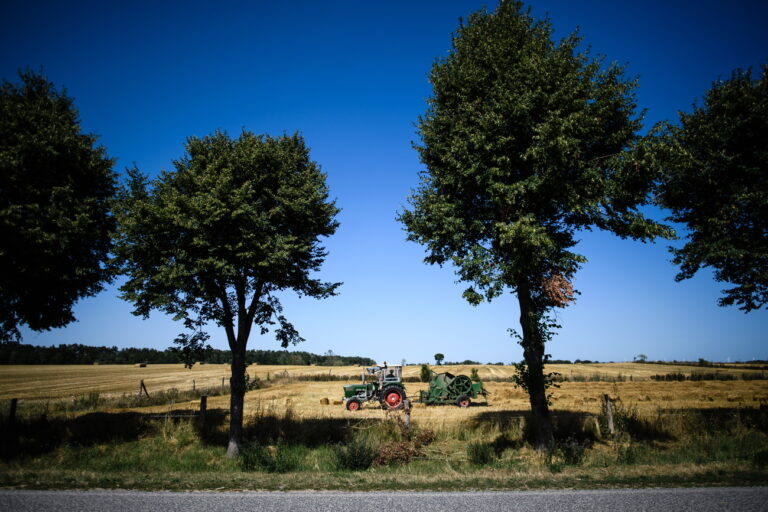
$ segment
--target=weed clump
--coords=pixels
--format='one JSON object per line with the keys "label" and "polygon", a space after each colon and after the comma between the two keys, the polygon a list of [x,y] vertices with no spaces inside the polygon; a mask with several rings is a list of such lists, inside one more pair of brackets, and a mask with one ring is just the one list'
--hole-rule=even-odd
{"label": "weed clump", "polygon": [[570,437],[562,441],[556,443],[556,450],[558,455],[564,464],[569,465],[580,465],[584,460],[590,445],[589,441],[580,441],[574,437]]}
{"label": "weed clump", "polygon": [[496,459],[496,451],[492,443],[482,442],[470,442],[467,448],[467,455],[470,463],[477,465],[486,465],[492,462]]}
{"label": "weed clump", "polygon": [[637,461],[637,449],[631,443],[624,445],[618,445],[616,449],[616,460],[617,464],[624,465],[634,465]]}
{"label": "weed clump", "polygon": [[422,455],[421,449],[411,442],[404,441],[392,442],[384,443],[380,448],[377,457],[372,463],[377,466],[386,466],[396,464],[406,464],[416,457]]}
{"label": "weed clump", "polygon": [[378,448],[365,439],[353,438],[345,444],[339,444],[334,446],[332,451],[336,468],[339,470],[348,470],[357,471],[369,469],[379,454]]}

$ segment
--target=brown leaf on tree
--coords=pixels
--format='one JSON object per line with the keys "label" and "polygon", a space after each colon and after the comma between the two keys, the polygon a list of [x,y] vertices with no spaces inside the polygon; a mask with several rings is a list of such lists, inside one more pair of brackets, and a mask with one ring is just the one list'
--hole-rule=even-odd
{"label": "brown leaf on tree", "polygon": [[576,293],[570,280],[560,273],[557,273],[550,276],[543,278],[541,284],[542,295],[555,307],[565,307],[574,302]]}

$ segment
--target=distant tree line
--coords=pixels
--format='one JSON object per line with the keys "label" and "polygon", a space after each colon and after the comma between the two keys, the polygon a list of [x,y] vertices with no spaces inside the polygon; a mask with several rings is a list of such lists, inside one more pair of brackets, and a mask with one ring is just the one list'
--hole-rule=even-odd
{"label": "distant tree line", "polygon": [[[136,363],[163,364],[182,363],[182,355],[175,349],[158,350],[149,348],[138,348],[98,347],[79,344],[64,344],[49,347],[20,344],[0,344],[0,364],[132,364]],[[261,350],[247,350],[246,355],[247,364],[284,365],[305,365],[334,366],[350,365],[369,366],[375,364],[374,359],[355,356],[341,356],[332,354],[320,355],[301,351]],[[205,363],[231,364],[231,351],[212,349],[206,353]]]}

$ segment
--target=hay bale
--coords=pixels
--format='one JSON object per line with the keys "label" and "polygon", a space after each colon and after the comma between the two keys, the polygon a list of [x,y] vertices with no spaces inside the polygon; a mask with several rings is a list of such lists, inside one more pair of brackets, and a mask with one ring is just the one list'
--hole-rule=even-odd
{"label": "hay bale", "polygon": [[320,404],[323,405],[328,405],[330,404],[330,400],[326,397],[320,399]]}
{"label": "hay bale", "polygon": [[147,363],[137,363],[133,365],[134,367],[143,368],[147,366]]}
{"label": "hay bale", "polygon": [[334,400],[333,403],[333,405],[342,405],[343,403],[343,401],[339,400]]}

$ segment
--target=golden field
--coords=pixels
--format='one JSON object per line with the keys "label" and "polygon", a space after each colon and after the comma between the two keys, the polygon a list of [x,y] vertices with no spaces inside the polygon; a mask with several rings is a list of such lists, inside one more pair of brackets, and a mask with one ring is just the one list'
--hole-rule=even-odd
{"label": "golden field", "polygon": [[[553,389],[553,410],[599,413],[601,396],[606,393],[645,414],[662,409],[704,409],[722,407],[754,407],[768,402],[768,380],[658,382],[649,379],[654,374],[702,372],[706,371],[736,373],[750,370],[716,369],[681,366],[627,363],[549,365],[546,371],[556,371],[568,378],[598,376],[603,379],[622,376],[624,382],[561,382],[559,388]],[[107,396],[137,393],[139,381],[143,380],[150,393],[175,388],[183,391],[192,389],[193,380],[197,388],[218,387],[229,379],[228,365],[196,365],[191,370],[178,364],[141,367],[124,365],[0,366],[0,401],[15,397],[23,400],[42,400],[61,399],[95,393]],[[349,382],[356,382],[362,370],[358,367],[280,366],[251,365],[248,374],[269,381],[269,386],[246,394],[246,408],[250,411],[280,411],[290,408],[299,417],[347,417],[352,414],[364,417],[381,417],[382,411],[371,402],[359,413],[349,413],[340,403],[344,381],[300,381],[290,377],[324,374],[347,377]],[[416,404],[413,416],[421,422],[436,425],[465,420],[477,416],[522,414],[530,408],[525,393],[508,382],[489,382],[485,384],[490,394],[486,406],[483,399],[478,399],[478,406],[463,411],[455,407],[427,407]],[[474,365],[432,367],[439,371],[468,374],[476,367],[481,379],[509,378],[515,370],[509,366]],[[228,409],[229,395],[209,397],[209,408]],[[427,385],[409,381],[406,385],[409,396],[416,397],[420,389],[426,389]],[[409,366],[404,369],[404,377],[417,377],[420,366]],[[194,401],[172,406],[195,407]],[[325,397],[331,405],[320,404]]]}
{"label": "golden field", "polygon": [[[7,442],[0,444],[0,487],[47,488],[131,488],[157,490],[233,489],[274,490],[312,489],[375,490],[452,490],[717,485],[764,485],[768,480],[768,380],[694,381],[651,381],[654,374],[721,371],[689,366],[618,364],[551,365],[547,368],[572,379],[551,390],[556,441],[546,453],[534,450],[526,434],[530,407],[525,393],[506,380],[515,372],[513,367],[475,365],[490,394],[472,407],[413,405],[414,440],[405,441],[401,413],[387,413],[371,402],[358,412],[347,412],[341,403],[343,384],[359,381],[359,367],[249,366],[248,375],[260,378],[266,386],[246,393],[245,446],[244,457],[226,458],[229,395],[208,391],[208,414],[204,427],[166,412],[198,409],[199,401],[193,393],[166,393],[170,389],[186,390],[219,387],[229,374],[228,365],[197,365],[189,371],[181,365],[115,366],[0,366],[0,430],[5,429]],[[340,463],[361,446],[377,457],[398,457],[363,468]],[[601,399],[605,393],[617,401],[614,413],[617,419],[615,435],[602,430]],[[20,398],[16,423],[3,421],[11,397]],[[470,375],[473,366],[441,366],[434,369]],[[407,393],[413,398],[428,384],[406,381]],[[144,381],[152,398],[136,399],[140,379]],[[298,377],[320,374],[343,380],[305,380]],[[405,377],[418,376],[418,365],[406,368]],[[417,448],[417,439],[429,439]]]}

